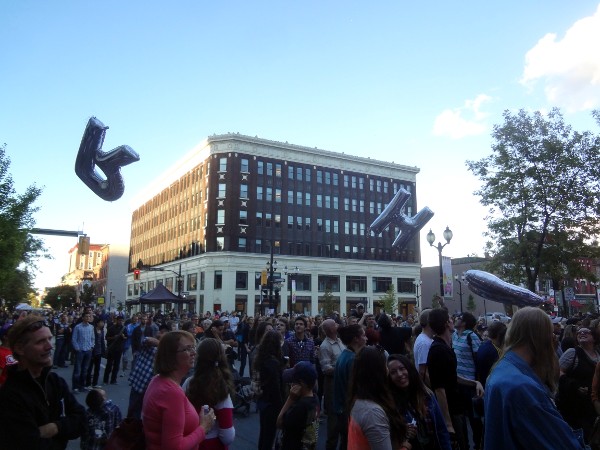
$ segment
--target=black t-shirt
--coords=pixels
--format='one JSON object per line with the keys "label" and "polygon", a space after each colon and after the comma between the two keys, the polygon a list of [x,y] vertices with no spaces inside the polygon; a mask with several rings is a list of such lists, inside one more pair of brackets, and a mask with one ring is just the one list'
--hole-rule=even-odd
{"label": "black t-shirt", "polygon": [[405,343],[411,340],[412,332],[412,327],[391,327],[388,329],[380,329],[380,343],[389,354],[399,354],[406,355],[407,352]]}
{"label": "black t-shirt", "polygon": [[449,414],[462,414],[462,409],[461,402],[458,393],[457,370],[457,359],[453,349],[448,346],[444,340],[436,336],[434,338],[428,354],[427,363],[428,372],[432,390],[443,388],[445,391],[448,404]]}
{"label": "black t-shirt", "polygon": [[282,448],[286,450],[298,450],[315,448],[317,433],[316,414],[318,402],[316,395],[311,397],[303,397],[297,400],[284,414],[282,427],[283,431]]}

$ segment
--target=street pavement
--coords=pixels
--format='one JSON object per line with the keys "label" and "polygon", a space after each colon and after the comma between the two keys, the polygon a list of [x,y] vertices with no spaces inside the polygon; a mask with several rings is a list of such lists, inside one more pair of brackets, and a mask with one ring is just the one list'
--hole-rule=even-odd
{"label": "street pavement", "polygon": [[[236,437],[234,443],[230,446],[230,450],[255,450],[257,447],[260,426],[259,423],[259,417],[254,403],[252,403],[249,416],[245,417],[241,412],[234,414],[234,424],[236,431]],[[118,377],[118,385],[107,385],[103,386],[108,398],[118,405],[124,417],[127,412],[128,402],[130,389],[127,379],[129,372],[126,372],[126,377]],[[319,423],[319,440],[317,449],[325,449],[326,431],[326,418]],[[58,374],[66,380],[68,385],[71,386],[73,366],[69,366],[65,368],[52,369]],[[80,448],[80,444],[79,439],[69,442],[67,450],[75,450]],[[75,394],[80,403],[87,408],[85,404],[85,400],[87,392]],[[104,372],[104,365],[102,365],[99,380],[101,383]]]}

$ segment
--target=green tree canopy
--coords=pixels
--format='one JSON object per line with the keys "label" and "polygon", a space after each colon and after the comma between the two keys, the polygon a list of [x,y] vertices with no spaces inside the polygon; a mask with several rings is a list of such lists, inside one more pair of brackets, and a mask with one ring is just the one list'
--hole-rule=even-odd
{"label": "green tree canopy", "polygon": [[[545,116],[539,112],[531,113],[521,110],[515,114],[505,110],[503,124],[494,126],[492,154],[478,161],[467,161],[467,166],[482,183],[482,187],[475,193],[481,197],[481,203],[489,208],[488,222],[488,247],[493,260],[488,268],[513,283],[525,283],[532,292],[541,273],[551,277],[557,283],[567,274],[582,270],[575,258],[597,255],[598,246],[594,239],[600,232],[600,137],[589,132],[577,132],[565,123],[560,110],[554,109]],[[600,125],[600,114],[597,110],[593,114]]]}
{"label": "green tree canopy", "polygon": [[25,298],[15,299],[15,295],[31,291],[31,270],[35,270],[35,259],[44,252],[43,244],[41,240],[32,236],[29,232],[35,223],[33,215],[39,208],[32,206],[41,193],[41,189],[33,185],[28,187],[23,194],[17,194],[12,177],[9,172],[10,160],[6,154],[6,145],[2,144],[0,148],[0,297],[5,298],[9,304],[25,300]]}
{"label": "green tree canopy", "polygon": [[75,287],[67,285],[60,285],[48,289],[47,293],[43,301],[54,309],[59,310],[65,307],[71,306],[71,302],[75,302],[77,295]]}
{"label": "green tree canopy", "polygon": [[389,288],[383,296],[378,299],[382,307],[387,314],[394,314],[397,310],[397,301],[394,284],[390,284]]}

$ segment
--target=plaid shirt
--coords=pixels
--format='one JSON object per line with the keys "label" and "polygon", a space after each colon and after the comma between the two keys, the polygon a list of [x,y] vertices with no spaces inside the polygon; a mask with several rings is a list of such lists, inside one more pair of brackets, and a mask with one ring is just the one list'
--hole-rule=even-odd
{"label": "plaid shirt", "polygon": [[103,450],[109,437],[114,429],[118,426],[122,419],[122,414],[118,406],[114,404],[111,400],[107,400],[102,407],[101,411],[93,411],[88,408],[86,415],[87,426],[82,434],[80,442],[82,450]]}
{"label": "plaid shirt", "polygon": [[158,348],[154,346],[143,346],[141,351],[136,354],[135,361],[135,367],[131,372],[128,379],[130,385],[132,389],[139,393],[144,393],[154,374],[153,363],[154,365],[154,359]]}
{"label": "plaid shirt", "polygon": [[314,341],[306,336],[306,333],[304,339],[300,340],[294,335],[284,341],[288,344],[289,358],[289,366],[292,367],[299,361],[308,361],[315,365],[315,348]]}

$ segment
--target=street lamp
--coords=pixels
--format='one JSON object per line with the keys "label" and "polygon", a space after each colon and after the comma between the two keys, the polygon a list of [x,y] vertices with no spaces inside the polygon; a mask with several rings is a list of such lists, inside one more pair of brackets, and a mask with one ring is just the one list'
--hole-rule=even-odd
{"label": "street lamp", "polygon": [[455,275],[455,281],[459,283],[459,287],[460,307],[460,311],[462,314],[463,310],[463,298],[462,283],[465,279],[464,275],[461,275],[460,277],[457,275]]}
{"label": "street lamp", "polygon": [[[443,298],[444,296],[443,274],[442,261],[442,251],[445,246],[450,243],[453,236],[453,234],[449,227],[447,226],[443,233],[443,236],[447,243],[442,245],[439,241],[436,247],[439,255],[439,265],[440,287],[440,297]],[[434,247],[435,235],[430,228],[429,233],[425,236],[430,246]]]}
{"label": "street lamp", "polygon": [[288,313],[291,317],[293,305],[293,297],[294,295],[292,289],[292,280],[294,280],[300,269],[297,266],[293,268],[288,268],[286,265],[284,268],[284,274],[288,277],[289,289],[290,293],[288,303]]}
{"label": "street lamp", "polygon": [[415,287],[415,298],[418,310],[419,308],[420,310],[420,288],[422,284],[422,280],[414,280],[413,283]]}

